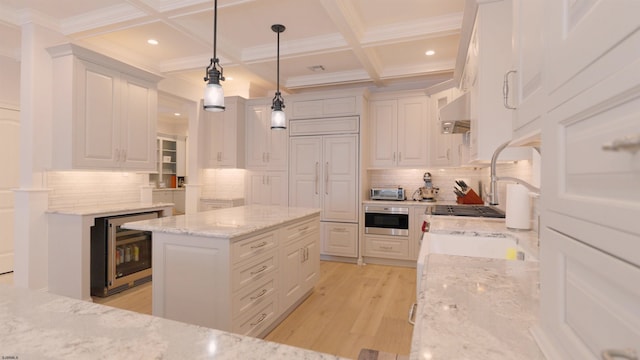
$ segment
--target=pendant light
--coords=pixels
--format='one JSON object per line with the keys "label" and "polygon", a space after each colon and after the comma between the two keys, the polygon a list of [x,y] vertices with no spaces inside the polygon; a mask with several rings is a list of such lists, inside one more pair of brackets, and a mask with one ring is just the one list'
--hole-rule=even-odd
{"label": "pendant light", "polygon": [[285,26],[280,24],[276,24],[271,26],[272,30],[277,33],[277,89],[274,97],[272,101],[272,105],[271,124],[271,130],[277,130],[286,129],[286,119],[285,112],[282,110],[285,108],[284,101],[281,95],[279,85],[279,45],[280,33],[285,30]]}
{"label": "pendant light", "polygon": [[214,112],[220,112],[225,110],[224,99],[224,92],[220,82],[225,80],[223,74],[223,68],[219,65],[219,60],[216,55],[216,44],[217,16],[217,0],[214,0],[214,15],[213,38],[213,58],[211,58],[209,66],[206,69],[206,74],[203,80],[207,82],[205,89],[203,101],[204,103],[204,110]]}

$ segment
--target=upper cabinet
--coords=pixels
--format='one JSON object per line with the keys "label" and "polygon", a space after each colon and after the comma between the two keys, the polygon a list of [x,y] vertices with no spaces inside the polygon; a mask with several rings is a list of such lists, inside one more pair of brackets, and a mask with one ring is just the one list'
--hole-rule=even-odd
{"label": "upper cabinet", "polygon": [[459,91],[453,88],[431,95],[430,98],[430,139],[429,143],[430,149],[430,157],[429,166],[440,166],[445,167],[458,166],[465,163],[468,159],[463,155],[467,152],[462,140],[464,134],[443,134],[439,112],[441,108],[459,96]]}
{"label": "upper cabinet", "polygon": [[270,126],[271,116],[271,110],[269,105],[257,103],[257,104],[250,103],[247,107],[246,118],[246,139],[247,143],[246,166],[249,169],[278,170],[285,170],[287,167],[287,162],[288,130],[271,130]]}
{"label": "upper cabinet", "polygon": [[542,86],[543,78],[542,74],[544,51],[542,24],[544,17],[543,2],[539,0],[513,0],[512,35],[512,68],[505,73],[504,86],[504,97],[505,107],[512,109],[513,133],[514,140],[520,139],[527,140],[539,136],[541,129],[541,118],[545,110],[545,98]]}
{"label": "upper cabinet", "polygon": [[72,44],[65,44],[47,49],[53,58],[53,81],[57,89],[53,93],[53,103],[52,146],[56,149],[53,153],[52,165],[54,169],[84,169],[154,171],[156,166],[157,83],[161,77]]}
{"label": "upper cabinet", "polygon": [[205,167],[212,168],[245,168],[245,99],[238,97],[226,97],[225,102],[225,112],[214,112],[202,111],[203,125],[207,139],[203,140],[207,147],[205,159]]}
{"label": "upper cabinet", "polygon": [[[512,139],[513,128],[512,123],[513,111],[504,107],[504,95],[503,90],[505,74],[511,69],[512,47],[511,43],[512,5],[511,1],[503,1],[484,2],[478,5],[475,20],[465,18],[463,32],[469,33],[469,45],[466,53],[459,56],[466,56],[466,61],[457,63],[462,63],[463,71],[457,70],[462,88],[469,91],[470,101],[470,120],[471,125],[470,140],[470,161],[476,163],[490,161],[495,150],[498,146]],[[501,153],[499,160],[516,160],[530,158],[530,149],[509,148]]]}
{"label": "upper cabinet", "polygon": [[354,115],[358,115],[362,105],[361,97],[353,96],[345,96],[345,97],[321,99],[302,99],[298,100],[294,99],[292,102],[291,118],[295,119],[331,117]]}
{"label": "upper cabinet", "polygon": [[428,163],[428,142],[430,129],[429,124],[427,96],[411,96],[409,97],[398,97],[394,99],[376,100],[370,101],[370,168],[415,167],[426,167]]}

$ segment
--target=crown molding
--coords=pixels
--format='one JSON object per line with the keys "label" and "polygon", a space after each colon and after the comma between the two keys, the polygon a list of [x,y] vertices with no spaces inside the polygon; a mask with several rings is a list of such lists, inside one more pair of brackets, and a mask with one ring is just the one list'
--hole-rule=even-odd
{"label": "crown molding", "polygon": [[355,70],[351,71],[338,72],[330,73],[326,73],[315,75],[308,75],[288,78],[284,87],[293,89],[298,88],[321,85],[331,85],[343,83],[365,82],[367,81],[372,81],[366,71],[362,70]]}
{"label": "crown molding", "polygon": [[438,72],[449,71],[453,71],[455,67],[455,60],[445,61],[435,62],[413,66],[409,66],[391,67],[384,69],[380,74],[381,79],[401,77],[410,76],[419,76],[419,74],[426,74]]}
{"label": "crown molding", "polygon": [[54,18],[37,11],[30,9],[25,9],[23,10],[19,10],[17,13],[19,24],[21,26],[31,23],[48,28],[57,32],[62,32],[58,21]]}

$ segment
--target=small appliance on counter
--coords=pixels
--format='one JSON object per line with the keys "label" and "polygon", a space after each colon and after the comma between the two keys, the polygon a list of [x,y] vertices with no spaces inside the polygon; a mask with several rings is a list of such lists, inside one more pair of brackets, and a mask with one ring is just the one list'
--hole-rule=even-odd
{"label": "small appliance on counter", "polygon": [[376,188],[370,188],[370,200],[383,200],[398,201],[402,201],[406,200],[405,190],[400,187],[380,187]]}
{"label": "small appliance on counter", "polygon": [[439,187],[434,187],[432,181],[430,172],[425,172],[423,176],[423,180],[426,186],[421,187],[413,193],[413,197],[412,195],[413,200],[417,200],[427,202],[436,202],[436,196],[439,191]]}

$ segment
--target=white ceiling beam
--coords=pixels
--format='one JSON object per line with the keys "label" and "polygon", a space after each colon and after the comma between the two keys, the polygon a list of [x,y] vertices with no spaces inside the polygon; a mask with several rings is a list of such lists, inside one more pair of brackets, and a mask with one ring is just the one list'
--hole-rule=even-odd
{"label": "white ceiling beam", "polygon": [[404,41],[437,37],[460,33],[461,25],[463,16],[462,13],[426,19],[405,23],[398,23],[381,26],[367,30],[361,40],[362,47],[382,45]]}
{"label": "white ceiling beam", "polygon": [[372,81],[377,85],[381,85],[379,74],[378,60],[372,57],[373,53],[365,51],[361,45],[361,39],[363,35],[363,30],[362,21],[353,7],[352,4],[338,0],[320,0],[328,15],[333,21],[336,26],[349,45],[354,54]]}

